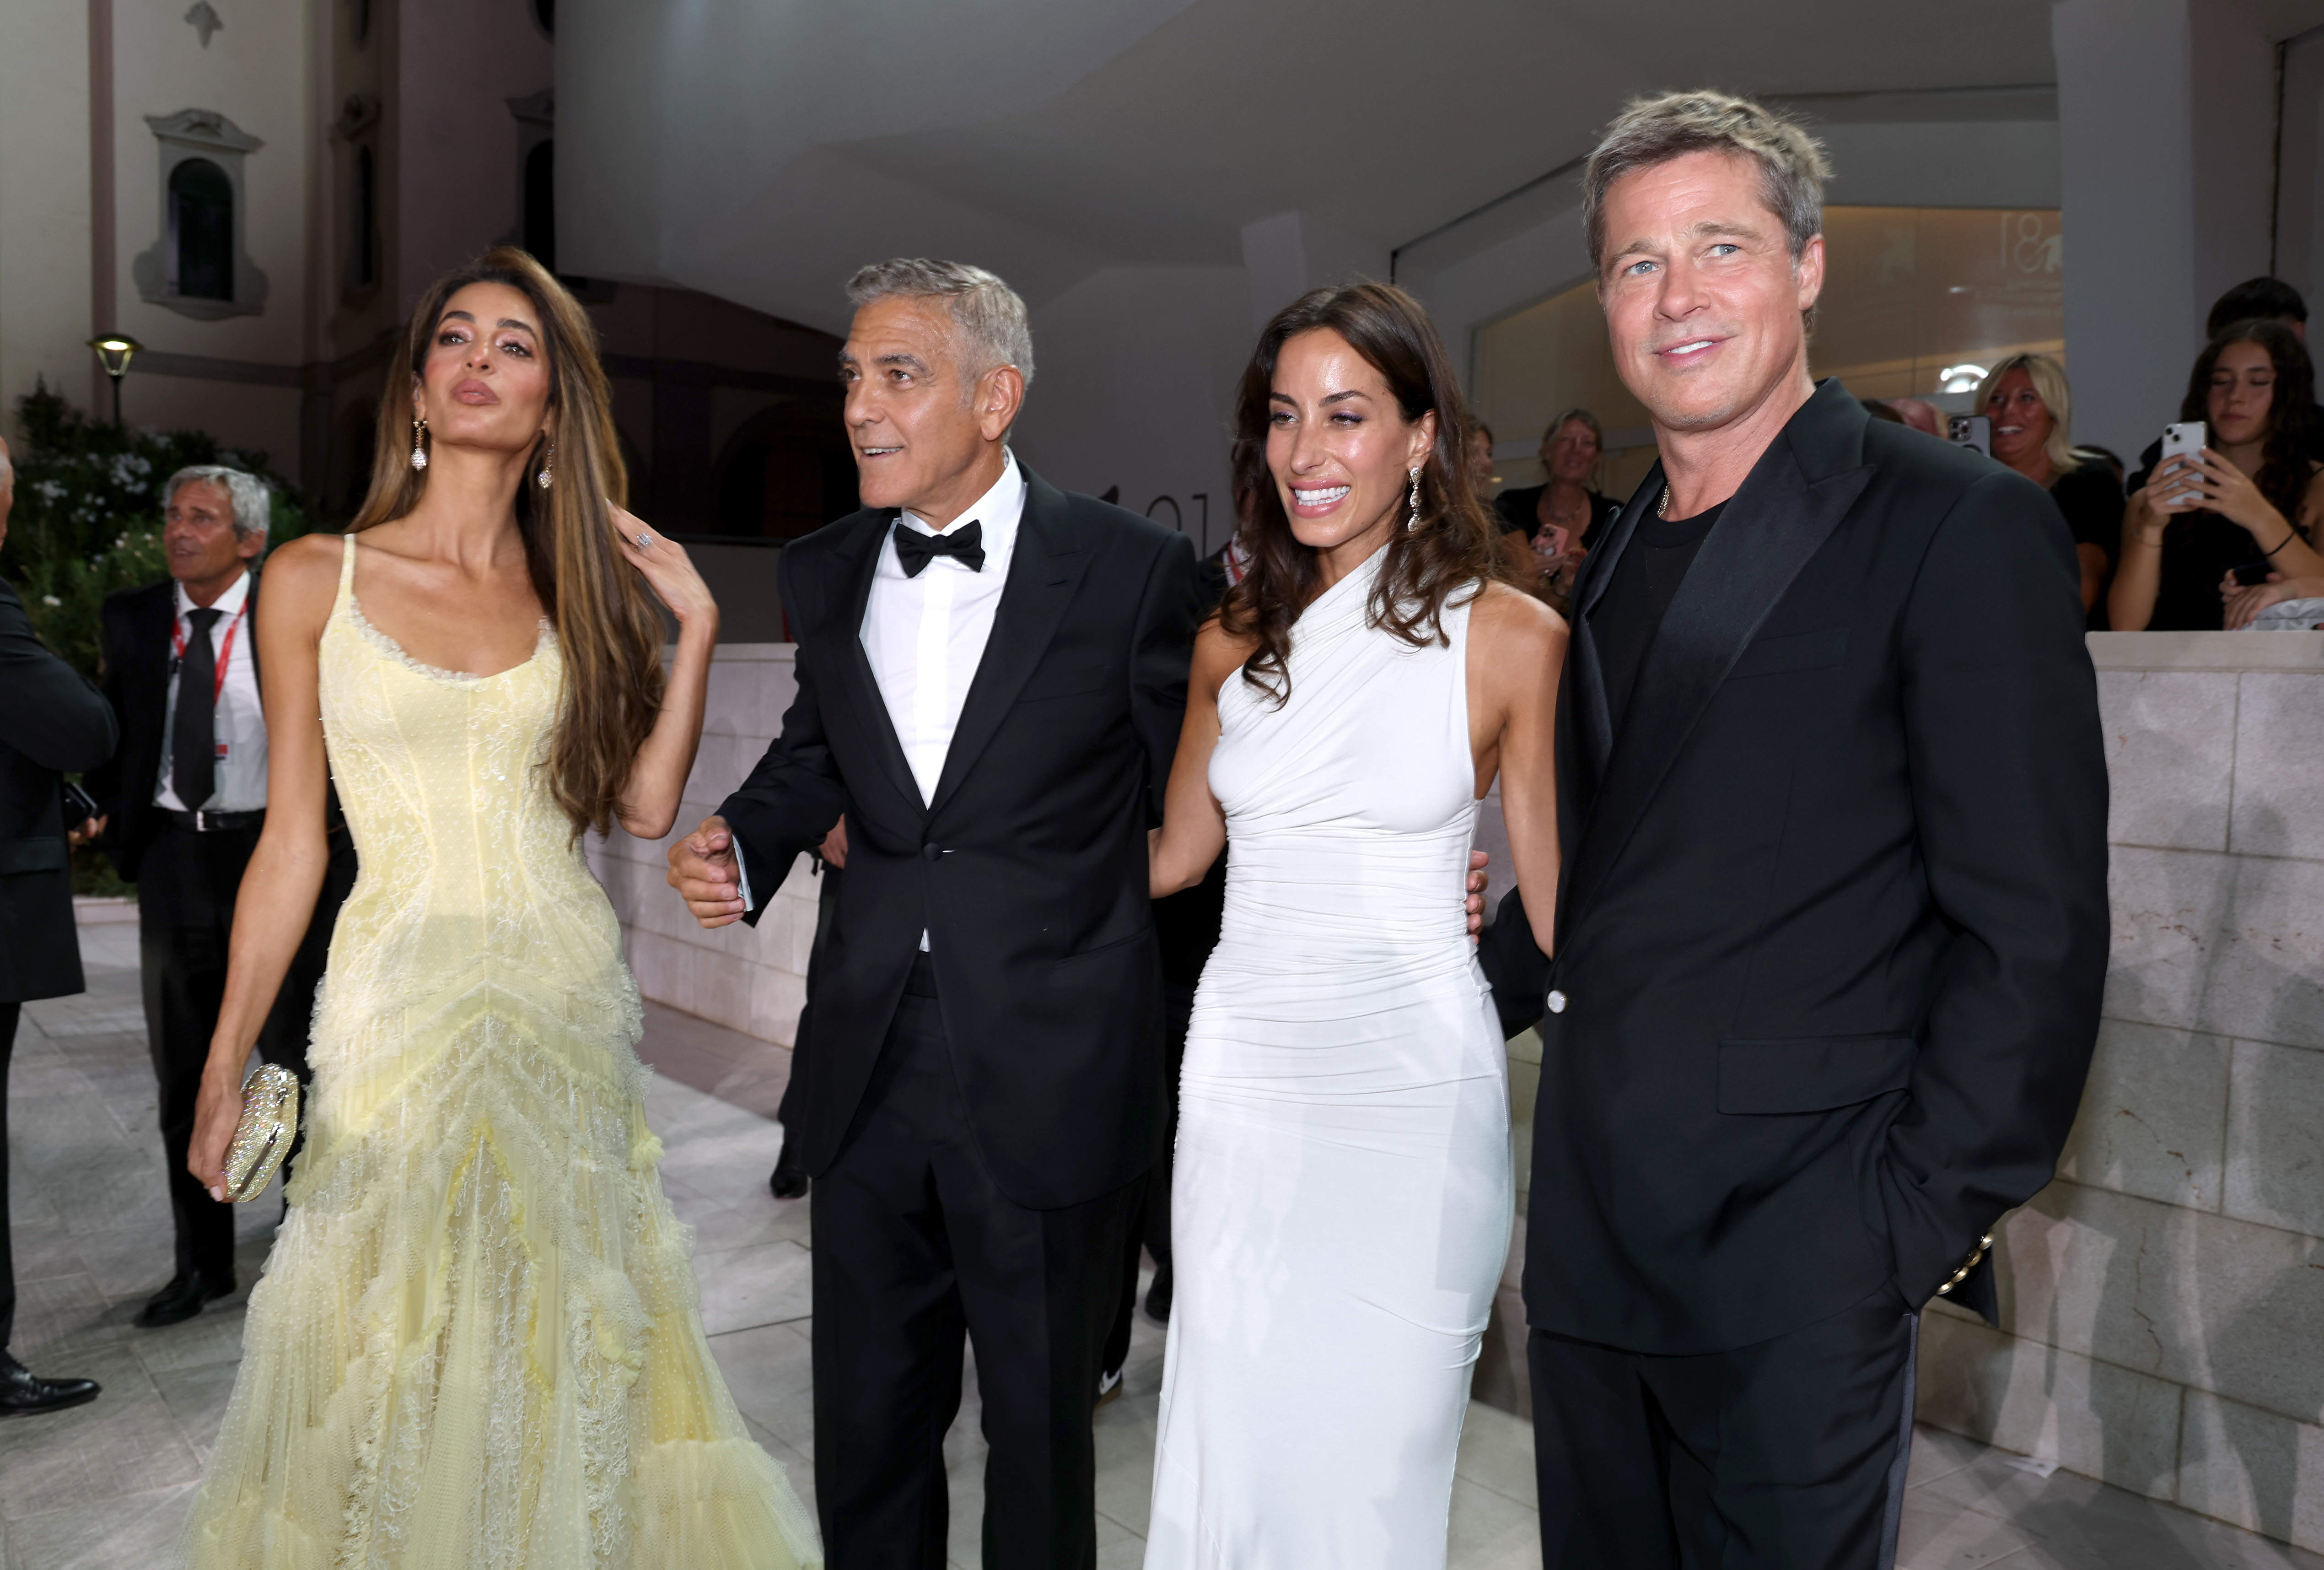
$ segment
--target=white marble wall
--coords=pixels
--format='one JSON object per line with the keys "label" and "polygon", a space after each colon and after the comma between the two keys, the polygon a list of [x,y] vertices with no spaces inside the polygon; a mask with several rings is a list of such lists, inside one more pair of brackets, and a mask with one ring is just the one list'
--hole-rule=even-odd
{"label": "white marble wall", "polygon": [[[632,966],[644,997],[762,1039],[790,1045],[805,995],[804,977],[816,917],[816,884],[806,858],[801,858],[755,928],[738,923],[715,931],[699,928],[666,882],[668,839],[650,844],[616,829],[602,842],[592,838],[589,855],[622,924]],[[692,831],[747,774],[775,734],[796,690],[792,644],[720,644],[712,666],[704,738],[672,838]]]}
{"label": "white marble wall", "polygon": [[[2005,1330],[1940,1306],[1923,1329],[1922,1419],[2314,1549],[2324,1549],[2324,634],[2093,634],[2111,770],[2115,954],[2094,1075],[2058,1181],[2006,1223],[1998,1255]],[[663,848],[617,833],[591,854],[623,920],[632,965],[646,996],[770,1040],[792,1040],[815,918],[813,878],[797,868],[758,927],[702,931],[664,883]],[[741,780],[770,739],[795,689],[788,644],[723,645],[713,670],[709,720],[680,827],[690,827]],[[1479,1388],[1485,1399],[1522,1408],[1521,1334],[1513,1268]],[[1528,1034],[1511,1045],[1520,1114],[1528,1113],[1539,1046]]]}
{"label": "white marble wall", "polygon": [[2324,1549],[2324,633],[2111,633],[2093,635],[2113,793],[2109,824],[2114,951],[2094,1071],[2057,1181],[2006,1222],[1998,1251],[2004,1329],[1940,1307],[1924,1324],[1921,1418],[2313,1549]]}

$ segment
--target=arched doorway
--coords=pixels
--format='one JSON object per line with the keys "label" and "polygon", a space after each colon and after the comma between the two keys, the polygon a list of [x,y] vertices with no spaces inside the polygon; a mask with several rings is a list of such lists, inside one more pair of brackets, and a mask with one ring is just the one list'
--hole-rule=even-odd
{"label": "arched doorway", "polygon": [[715,468],[718,500],[714,532],[722,538],[775,540],[797,539],[858,508],[853,457],[834,402],[817,397],[779,404],[746,422],[730,439]]}

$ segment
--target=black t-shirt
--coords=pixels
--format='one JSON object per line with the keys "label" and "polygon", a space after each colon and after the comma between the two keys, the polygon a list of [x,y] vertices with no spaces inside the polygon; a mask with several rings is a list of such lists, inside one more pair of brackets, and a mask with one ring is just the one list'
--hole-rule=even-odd
{"label": "black t-shirt", "polygon": [[1600,655],[1609,710],[1618,734],[1649,648],[1699,550],[1728,503],[1723,502],[1688,520],[1665,520],[1649,513],[1640,520],[1636,535],[1623,553],[1606,592],[1590,617],[1591,632]]}
{"label": "black t-shirt", "polygon": [[2089,460],[2056,476],[2048,491],[2064,518],[2075,545],[2089,544],[2100,550],[2105,560],[2098,596],[2087,616],[2088,630],[2099,631],[2107,627],[2106,595],[2117,563],[2126,498],[2110,466],[2102,460]]}
{"label": "black t-shirt", "polygon": [[[2175,514],[2165,527],[2159,564],[2156,598],[2145,631],[2220,630],[2224,627],[2224,608],[2219,585],[2232,568],[2264,560],[2262,550],[2247,530],[2215,512],[2199,511]],[[2128,489],[2134,492],[2144,485],[2159,456],[2159,441],[2144,466],[2128,478]]]}

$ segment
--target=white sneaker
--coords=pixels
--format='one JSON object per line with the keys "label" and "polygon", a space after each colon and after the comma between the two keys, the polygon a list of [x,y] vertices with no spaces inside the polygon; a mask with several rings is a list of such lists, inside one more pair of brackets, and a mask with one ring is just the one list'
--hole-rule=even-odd
{"label": "white sneaker", "polygon": [[1125,1376],[1120,1369],[1109,1371],[1102,1371],[1099,1381],[1095,1407],[1102,1408],[1120,1396]]}

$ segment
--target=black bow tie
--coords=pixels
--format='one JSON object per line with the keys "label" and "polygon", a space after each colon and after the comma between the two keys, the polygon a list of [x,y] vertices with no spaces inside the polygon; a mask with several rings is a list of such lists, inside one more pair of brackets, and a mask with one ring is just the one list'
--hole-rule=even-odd
{"label": "black bow tie", "polygon": [[893,531],[896,554],[907,577],[917,577],[936,556],[955,557],[973,571],[981,571],[987,556],[982,544],[981,523],[976,520],[933,536],[906,526],[899,522]]}

